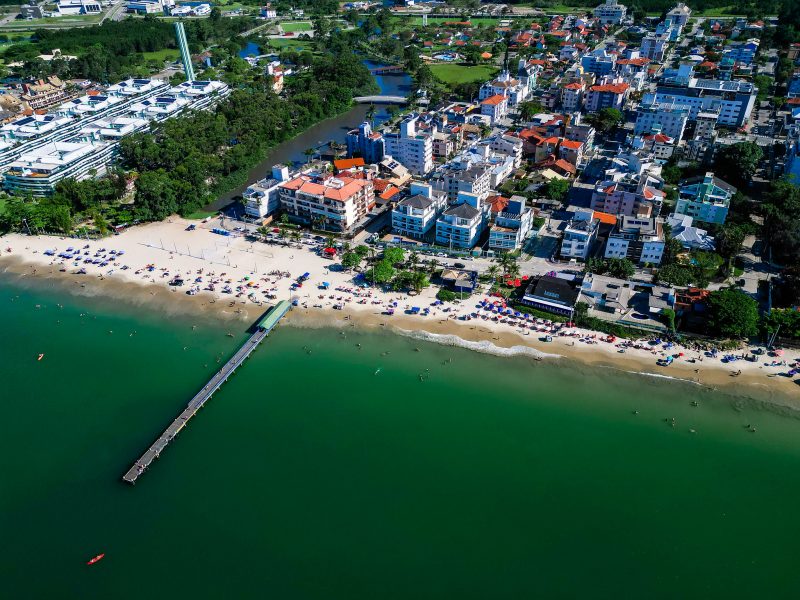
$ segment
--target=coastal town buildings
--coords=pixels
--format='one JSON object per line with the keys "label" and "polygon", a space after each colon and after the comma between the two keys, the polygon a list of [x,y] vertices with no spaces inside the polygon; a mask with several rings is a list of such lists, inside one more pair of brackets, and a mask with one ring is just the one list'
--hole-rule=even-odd
{"label": "coastal town buildings", "polygon": [[438,191],[434,191],[431,185],[418,182],[412,182],[409,191],[409,195],[398,202],[392,210],[392,230],[397,234],[421,240],[436,224],[437,219],[447,206],[447,197],[445,193]]}
{"label": "coastal town buildings", "polygon": [[495,215],[494,221],[490,227],[488,246],[490,250],[501,252],[509,252],[521,249],[533,228],[533,210],[527,205],[524,197],[514,196],[506,202],[504,207]]}
{"label": "coastal town buildings", "polygon": [[751,81],[725,81],[693,77],[691,66],[681,65],[678,76],[672,80],[658,85],[655,94],[648,94],[643,101],[667,105],[683,105],[689,109],[689,120],[694,121],[700,112],[719,112],[718,124],[739,128],[748,120],[753,109],[758,91]]}
{"label": "coastal town buildings", "polygon": [[618,220],[614,230],[609,234],[604,255],[605,258],[626,258],[636,263],[654,265],[659,265],[662,259],[665,243],[662,225],[656,218],[644,218],[625,216],[621,216]]}
{"label": "coastal town buildings", "polygon": [[617,25],[621,24],[625,19],[627,12],[627,7],[619,3],[615,0],[605,0],[605,2],[594,9],[594,15],[598,20],[600,24]]}
{"label": "coastal town buildings", "polygon": [[717,177],[709,171],[704,176],[682,182],[679,189],[679,197],[675,209],[675,214],[687,215],[699,222],[723,224],[727,217],[731,199],[736,192],[736,188]]}
{"label": "coastal town buildings", "polygon": [[406,116],[401,122],[398,132],[383,133],[385,154],[391,156],[402,164],[413,174],[419,176],[428,174],[433,168],[433,135],[417,131],[418,114],[413,113]]}
{"label": "coastal town buildings", "polygon": [[564,228],[560,251],[562,258],[569,259],[574,258],[584,260],[588,257],[591,250],[597,238],[600,220],[595,218],[594,211],[578,211],[574,214],[573,218],[569,220]]}
{"label": "coastal town buildings", "polygon": [[294,219],[306,224],[313,224],[332,231],[349,232],[363,219],[374,204],[373,181],[368,178],[336,177],[313,173],[299,175],[290,180],[279,184],[279,196],[282,208]]}
{"label": "coastal town buildings", "polygon": [[248,186],[242,195],[245,203],[245,214],[254,219],[262,219],[276,212],[280,207],[280,184],[289,179],[289,168],[283,165],[277,165],[272,168],[272,176],[258,181]]}
{"label": "coastal town buildings", "polygon": [[481,208],[482,200],[475,194],[461,192],[456,203],[444,211],[436,221],[436,243],[451,248],[470,249],[475,246],[485,226],[485,214]]}

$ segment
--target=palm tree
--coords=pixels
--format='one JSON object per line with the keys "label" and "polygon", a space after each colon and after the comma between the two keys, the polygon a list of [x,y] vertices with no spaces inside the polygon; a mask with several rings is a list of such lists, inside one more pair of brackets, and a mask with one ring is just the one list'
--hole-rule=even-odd
{"label": "palm tree", "polygon": [[491,278],[494,283],[497,279],[498,275],[500,271],[500,267],[496,264],[493,264],[488,268],[487,273]]}
{"label": "palm tree", "polygon": [[420,258],[419,260],[419,255],[416,251],[412,251],[409,256],[408,261],[409,265],[410,265],[412,270],[416,270],[416,266],[418,265]]}
{"label": "palm tree", "polygon": [[310,163],[312,158],[317,151],[313,148],[309,148],[304,151],[304,155],[308,156],[307,157],[307,164]]}
{"label": "palm tree", "polygon": [[325,242],[327,247],[329,248],[334,247],[335,241],[335,237],[331,234],[329,234],[326,238]]}
{"label": "palm tree", "polygon": [[434,259],[430,259],[427,264],[429,273],[432,274],[436,271],[438,267],[438,262]]}
{"label": "palm tree", "polygon": [[373,128],[373,120],[376,112],[376,108],[374,103],[371,103],[368,108],[366,112],[365,118],[369,123],[371,128],[372,126]]}
{"label": "palm tree", "polygon": [[297,242],[301,241],[301,235],[299,231],[295,230],[291,232],[291,237],[292,241]]}

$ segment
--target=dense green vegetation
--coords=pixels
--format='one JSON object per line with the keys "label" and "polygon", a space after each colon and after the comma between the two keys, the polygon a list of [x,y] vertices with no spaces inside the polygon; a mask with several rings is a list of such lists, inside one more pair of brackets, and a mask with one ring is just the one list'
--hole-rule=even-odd
{"label": "dense green vegetation", "polygon": [[[145,76],[152,70],[158,70],[163,66],[157,59],[153,62],[153,53],[176,48],[175,33],[172,23],[149,16],[142,19],[129,18],[122,21],[106,21],[102,26],[54,30],[42,29],[35,31],[33,41],[10,46],[2,56],[6,62],[22,62],[23,66],[15,69],[16,73],[24,77],[38,78],[53,74],[65,78],[85,78],[107,83],[113,83],[131,76]],[[254,20],[248,17],[233,18],[215,18],[190,20],[186,22],[187,36],[192,52],[198,52],[212,43],[218,43],[225,47],[232,45],[238,50],[246,41],[236,35],[252,26]],[[44,61],[36,57],[40,54],[52,52],[57,47],[63,54],[76,56],[78,60],[70,61],[62,60]]]}
{"label": "dense green vegetation", "polygon": [[148,220],[159,220],[174,212],[185,214],[213,200],[215,194],[236,184],[270,147],[287,139],[322,119],[332,116],[349,108],[354,95],[371,90],[374,83],[368,71],[353,54],[339,56],[327,55],[317,58],[308,71],[293,79],[288,86],[288,100],[281,99],[263,86],[236,91],[212,112],[203,112],[165,122],[157,132],[140,134],[124,139],[121,144],[121,154],[125,165],[139,173],[136,189],[135,203],[137,217]]}
{"label": "dense green vegetation", "polygon": [[22,229],[25,221],[32,229],[69,232],[76,220],[92,219],[94,229],[105,230],[110,222],[114,224],[134,220],[160,220],[175,212],[186,215],[209,203],[220,193],[242,182],[248,170],[261,159],[269,148],[297,134],[320,120],[350,108],[353,95],[374,91],[374,79],[353,53],[341,55],[327,54],[316,58],[311,66],[288,83],[285,98],[274,95],[267,80],[249,79],[247,85],[235,91],[212,111],[198,112],[164,122],[157,130],[124,138],[119,149],[124,166],[137,174],[133,204],[120,206],[118,202],[125,188],[125,179],[115,174],[106,178],[77,182],[70,180],[61,182],[54,197],[37,200],[19,198],[9,200],[0,224],[5,229]]}

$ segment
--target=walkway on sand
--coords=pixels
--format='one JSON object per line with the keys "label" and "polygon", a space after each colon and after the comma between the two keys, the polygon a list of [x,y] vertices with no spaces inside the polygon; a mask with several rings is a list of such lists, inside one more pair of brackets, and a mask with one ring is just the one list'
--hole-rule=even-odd
{"label": "walkway on sand", "polygon": [[135,484],[137,480],[168,445],[206,403],[211,397],[268,335],[275,326],[292,306],[284,300],[268,311],[258,324],[255,332],[240,348],[233,357],[229,360],[189,402],[186,408],[166,429],[159,437],[122,477],[124,481],[131,484]]}

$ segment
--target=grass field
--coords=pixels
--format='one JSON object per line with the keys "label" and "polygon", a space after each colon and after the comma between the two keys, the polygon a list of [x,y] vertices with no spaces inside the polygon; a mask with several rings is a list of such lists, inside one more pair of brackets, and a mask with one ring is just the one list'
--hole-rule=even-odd
{"label": "grass field", "polygon": [[311,31],[313,28],[311,22],[295,22],[281,23],[281,27],[283,28],[284,32],[304,32]]}
{"label": "grass field", "polygon": [[23,31],[32,31],[39,27],[52,28],[68,28],[75,25],[85,25],[100,22],[101,15],[71,15],[66,17],[33,19],[29,20],[13,20],[7,23],[0,25],[0,31],[8,29]]}
{"label": "grass field", "polygon": [[[501,18],[478,17],[469,19],[469,22],[474,26],[497,25]],[[462,20],[458,17],[429,17],[428,21],[429,25],[439,25],[445,22],[459,22]],[[422,17],[416,16],[415,17],[409,18],[397,17],[398,23],[403,24],[417,26],[422,26]],[[513,19],[515,16],[509,16],[507,17],[502,17],[502,19]]]}
{"label": "grass field", "polygon": [[268,38],[268,41],[271,47],[278,49],[283,49],[287,48],[299,51],[304,49],[311,50],[313,47],[312,43],[308,40],[304,40],[281,38]]}
{"label": "grass field", "polygon": [[143,53],[145,60],[152,60],[161,62],[169,60],[170,61],[177,61],[180,55],[179,50],[175,49],[168,48],[157,51]]}
{"label": "grass field", "polygon": [[443,83],[453,85],[478,81],[485,81],[494,75],[498,70],[495,66],[489,65],[482,65],[470,66],[451,64],[434,64],[429,66],[434,76]]}

